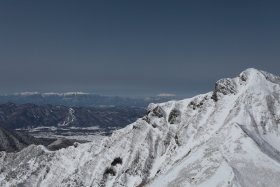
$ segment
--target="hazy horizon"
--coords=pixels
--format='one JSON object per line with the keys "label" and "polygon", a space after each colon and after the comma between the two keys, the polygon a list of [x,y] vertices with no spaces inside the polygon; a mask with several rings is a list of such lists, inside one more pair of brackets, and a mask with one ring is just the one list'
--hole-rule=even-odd
{"label": "hazy horizon", "polygon": [[87,94],[92,95],[109,96],[126,97],[133,98],[137,98],[154,97],[175,97],[179,98],[190,97],[194,96],[198,93],[185,93],[182,95],[178,95],[171,93],[164,92],[151,95],[145,95],[147,94],[139,95],[121,94],[103,93],[89,92],[76,91],[58,92],[48,92],[30,91],[22,91],[20,92],[9,92],[11,93],[0,92],[0,96],[3,96],[8,95],[6,96],[13,95],[33,95],[40,94],[53,95],[58,94],[56,95],[69,94]]}

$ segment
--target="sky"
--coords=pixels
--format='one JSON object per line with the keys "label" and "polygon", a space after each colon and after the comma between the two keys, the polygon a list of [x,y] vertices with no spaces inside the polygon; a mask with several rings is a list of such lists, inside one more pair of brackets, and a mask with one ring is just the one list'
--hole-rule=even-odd
{"label": "sky", "polygon": [[98,1],[58,0],[33,0],[2,0],[0,6],[0,93],[8,93],[28,91],[49,92],[58,92],[81,91],[109,95],[132,96],[150,96],[160,94],[175,94],[179,96],[186,97],[213,90],[215,82],[221,78],[237,76],[243,70],[252,67],[280,75],[280,1],[271,1],[223,0],[169,1],[141,0],[129,1],[119,0],[110,1],[102,0]]}

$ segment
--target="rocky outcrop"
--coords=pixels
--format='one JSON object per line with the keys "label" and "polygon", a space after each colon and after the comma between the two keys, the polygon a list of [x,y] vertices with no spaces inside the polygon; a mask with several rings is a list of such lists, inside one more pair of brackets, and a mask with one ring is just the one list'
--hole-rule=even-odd
{"label": "rocky outcrop", "polygon": [[237,93],[236,86],[236,82],[235,84],[234,80],[228,78],[226,79],[222,79],[216,82],[214,91],[213,92],[212,99],[215,101],[217,101],[221,95],[237,94],[235,93]]}

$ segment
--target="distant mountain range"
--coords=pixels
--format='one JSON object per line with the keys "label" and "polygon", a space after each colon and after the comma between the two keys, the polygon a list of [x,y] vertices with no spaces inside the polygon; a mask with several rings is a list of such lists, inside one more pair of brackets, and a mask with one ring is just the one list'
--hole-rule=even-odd
{"label": "distant mountain range", "polygon": [[146,107],[150,103],[156,103],[163,102],[174,99],[177,99],[175,95],[165,94],[153,97],[137,98],[124,97],[114,96],[106,96],[95,94],[79,92],[57,93],[50,93],[28,92],[19,93],[0,95],[0,103],[12,102],[18,104],[25,104],[30,103],[40,105],[44,105],[49,104],[54,105],[75,106],[98,107],[102,107],[123,106]]}
{"label": "distant mountain range", "polygon": [[10,129],[27,129],[39,127],[58,127],[62,128],[77,127],[97,127],[101,129],[105,129],[113,127],[120,128],[125,126],[129,124],[134,121],[145,113],[145,109],[137,107],[120,107],[72,107],[57,105],[47,105],[25,104],[18,105],[13,103],[7,103],[3,104],[0,104],[0,127],[4,127]]}

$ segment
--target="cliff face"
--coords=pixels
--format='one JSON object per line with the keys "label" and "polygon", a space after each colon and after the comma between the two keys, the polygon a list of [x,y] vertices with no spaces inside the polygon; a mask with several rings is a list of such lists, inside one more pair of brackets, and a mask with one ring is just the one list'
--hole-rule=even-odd
{"label": "cliff face", "polygon": [[56,151],[48,151],[42,146],[30,146],[17,153],[9,154],[2,152],[0,158],[0,185],[45,186],[129,186],[159,186],[163,187],[180,186],[278,186],[280,182],[280,132],[279,128],[280,120],[280,78],[271,74],[253,69],[247,69],[234,79],[223,79],[217,82],[214,91],[188,99],[158,104],[149,104],[147,115],[123,129],[116,131],[113,135],[98,142],[93,142],[81,144]]}

